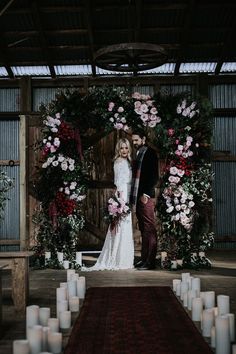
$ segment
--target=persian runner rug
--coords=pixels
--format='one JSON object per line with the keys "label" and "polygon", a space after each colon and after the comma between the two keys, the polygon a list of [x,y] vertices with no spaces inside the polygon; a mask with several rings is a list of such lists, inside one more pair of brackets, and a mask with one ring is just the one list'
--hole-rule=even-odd
{"label": "persian runner rug", "polygon": [[81,311],[74,325],[66,347],[64,353],[69,354],[174,354],[212,354],[213,352],[196,327],[172,291],[171,287],[97,287],[88,289]]}

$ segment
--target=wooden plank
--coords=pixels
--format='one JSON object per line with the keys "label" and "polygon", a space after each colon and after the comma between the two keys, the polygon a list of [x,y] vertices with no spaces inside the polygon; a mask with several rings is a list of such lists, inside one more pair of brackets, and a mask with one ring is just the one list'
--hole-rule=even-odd
{"label": "wooden plank", "polygon": [[0,245],[18,245],[20,244],[20,240],[10,239],[1,239],[0,241]]}
{"label": "wooden plank", "polygon": [[20,245],[22,250],[26,248],[27,237],[26,218],[26,182],[27,178],[26,173],[26,123],[26,116],[24,115],[20,115],[20,134],[19,138],[20,154],[20,241],[21,241]]}

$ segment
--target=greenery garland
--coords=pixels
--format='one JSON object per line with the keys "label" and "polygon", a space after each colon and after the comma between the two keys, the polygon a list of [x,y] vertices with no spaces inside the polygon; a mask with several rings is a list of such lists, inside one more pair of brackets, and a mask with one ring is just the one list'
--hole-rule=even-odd
{"label": "greenery garland", "polygon": [[167,257],[163,265],[170,269],[172,260],[179,258],[184,259],[184,266],[210,266],[204,257],[198,257],[199,251],[204,251],[213,245],[214,238],[211,229],[211,185],[212,179],[211,164],[212,108],[208,100],[200,97],[194,98],[188,93],[175,95],[163,94],[157,94],[152,97],[135,92],[132,96],[125,89],[104,87],[90,89],[87,95],[83,96],[76,90],[62,92],[57,95],[55,100],[47,106],[42,106],[41,111],[44,126],[42,131],[43,139],[39,142],[42,164],[39,169],[36,181],[36,191],[41,203],[41,209],[35,218],[38,226],[36,251],[37,255],[43,256],[46,250],[51,251],[55,261],[57,251],[62,251],[72,263],[78,246],[77,232],[84,227],[84,217],[82,209],[83,200],[86,196],[89,164],[87,158],[83,159],[92,144],[115,129],[132,132],[132,129],[140,128],[145,131],[151,143],[159,150],[160,158],[165,162],[162,172],[160,187],[160,192],[157,203],[157,211],[160,222],[160,241],[161,249],[167,251]]}

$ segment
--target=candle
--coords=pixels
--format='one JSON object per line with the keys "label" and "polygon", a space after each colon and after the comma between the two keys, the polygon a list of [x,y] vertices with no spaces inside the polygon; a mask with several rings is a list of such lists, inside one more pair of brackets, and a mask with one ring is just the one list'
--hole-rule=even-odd
{"label": "candle", "polygon": [[49,331],[48,336],[48,346],[50,351],[54,354],[60,354],[62,350],[62,333],[58,333],[52,332]]}
{"label": "candle", "polygon": [[219,311],[219,315],[223,315],[228,313],[230,312],[229,297],[230,296],[224,295],[218,295],[217,298],[217,306]]}
{"label": "candle", "polygon": [[47,251],[45,253],[45,259],[47,260],[51,258],[51,252]]}
{"label": "candle", "polygon": [[215,340],[216,346],[216,354],[230,354],[230,334],[229,323],[229,319],[228,317],[224,315],[219,315],[221,316],[216,317],[215,322],[216,334],[215,332],[216,342]]}
{"label": "candle", "polygon": [[31,327],[35,325],[39,324],[39,306],[37,305],[31,305],[26,307],[26,327]]}
{"label": "candle", "polygon": [[67,300],[67,288],[65,287],[59,287],[61,288],[57,288],[56,291],[56,301],[60,301]]}
{"label": "candle", "polygon": [[63,311],[67,311],[68,309],[68,301],[66,300],[60,300],[62,301],[57,301],[56,305],[57,317],[58,319],[59,317],[59,313]]}
{"label": "candle", "polygon": [[189,284],[186,282],[182,281],[181,284],[180,295],[180,299],[183,300],[184,293],[185,293],[187,292],[189,288]]}
{"label": "candle", "polygon": [[189,290],[187,294],[189,295],[187,295],[188,297],[188,302],[187,300],[188,304],[188,310],[191,310],[192,308],[192,299],[196,297],[196,292],[192,290]]}
{"label": "candle", "polygon": [[25,340],[14,340],[13,343],[13,354],[30,354],[30,352],[29,341],[24,339]]}
{"label": "candle", "polygon": [[205,308],[208,309],[213,308],[215,305],[215,292],[213,291],[206,291],[205,293],[204,300]]}
{"label": "candle", "polygon": [[202,251],[200,252],[199,253],[199,257],[201,258],[205,257],[205,253],[206,252]]}
{"label": "candle", "polygon": [[192,290],[195,290],[198,297],[200,296],[200,278],[193,278],[192,281]]}
{"label": "candle", "polygon": [[67,281],[68,283],[71,279],[71,275],[74,274],[75,274],[75,269],[68,269],[67,272]]}
{"label": "candle", "polygon": [[71,311],[62,311],[61,313],[60,311],[59,318],[59,324],[60,328],[66,330],[64,329],[69,329],[71,326]]}
{"label": "candle", "polygon": [[77,294],[77,280],[72,280],[68,281],[68,296],[69,298],[73,296],[76,296]]}
{"label": "candle", "polygon": [[235,340],[235,315],[233,313],[229,313],[225,315],[229,318],[229,320],[230,334],[230,338],[231,342],[234,342]]}
{"label": "candle", "polygon": [[192,280],[194,277],[193,276],[189,276],[187,279],[187,283],[189,284],[189,290],[192,290]]}
{"label": "candle", "polygon": [[232,347],[232,354],[236,354],[236,344],[233,344]]}
{"label": "candle", "polygon": [[186,280],[190,277],[190,273],[181,273],[182,281],[188,281]]}
{"label": "candle", "polygon": [[47,326],[48,320],[50,317],[50,308],[44,307],[43,307],[39,309],[39,324],[43,326]]}
{"label": "candle", "polygon": [[211,347],[214,348],[215,348],[216,344],[215,335],[215,329],[214,325],[211,329]]}
{"label": "candle", "polygon": [[28,330],[28,338],[27,338],[29,342],[30,352],[32,354],[37,354],[41,352],[42,348],[42,337],[43,339],[42,330],[42,326],[40,325],[36,325],[32,327],[29,327]]}
{"label": "candle", "polygon": [[185,292],[183,298],[183,306],[186,307],[188,306],[188,292]]}
{"label": "candle", "polygon": [[76,264],[80,266],[82,266],[82,253],[80,252],[76,252]]}
{"label": "candle", "polygon": [[60,282],[60,288],[66,288],[67,290],[67,282]]}
{"label": "candle", "polygon": [[162,264],[165,260],[167,256],[167,252],[166,251],[162,251],[161,254],[161,262]]}
{"label": "candle", "polygon": [[179,296],[180,296],[181,286],[181,280],[178,284],[177,282],[176,289],[176,295]]}
{"label": "candle", "polygon": [[176,292],[177,284],[182,282],[181,281],[180,279],[173,279],[172,283],[173,285],[173,291]]}
{"label": "candle", "polygon": [[72,312],[78,312],[79,310],[79,297],[75,296],[74,296],[70,298],[69,301],[69,310]]}
{"label": "candle", "polygon": [[202,300],[200,297],[197,297],[192,299],[192,320],[195,321],[199,321],[201,320],[201,316],[203,307]]}
{"label": "candle", "polygon": [[86,284],[85,277],[81,276],[77,281],[77,296],[80,298],[84,299],[85,295],[86,288]]}
{"label": "candle", "polygon": [[216,327],[215,325],[216,331],[216,354],[230,354],[230,339],[229,322],[229,318],[226,316],[222,315],[217,317],[216,317],[215,321],[216,323]]}
{"label": "candle", "polygon": [[177,261],[175,260],[171,260],[171,269],[177,269]]}
{"label": "candle", "polygon": [[63,263],[63,252],[57,252],[57,258],[59,263]]}
{"label": "candle", "polygon": [[177,266],[182,267],[183,265],[183,260],[181,259],[177,259]]}
{"label": "candle", "polygon": [[202,300],[203,304],[204,308],[205,306],[205,292],[201,292],[200,290],[200,296]]}
{"label": "candle", "polygon": [[47,351],[48,347],[48,335],[50,328],[46,326],[42,328],[42,349],[43,351]]}
{"label": "candle", "polygon": [[65,269],[69,269],[69,261],[68,260],[64,260],[63,263],[64,270]]}
{"label": "candle", "polygon": [[212,309],[204,309],[202,313],[202,320],[201,324],[202,330],[202,335],[205,337],[211,337],[211,330],[214,324],[214,310]]}
{"label": "candle", "polygon": [[51,332],[55,332],[54,333],[59,331],[59,319],[57,318],[49,318],[48,321],[48,326]]}
{"label": "candle", "polygon": [[76,280],[77,281],[79,277],[79,274],[77,273],[73,273],[75,274],[71,274],[70,279],[71,281],[75,281]]}

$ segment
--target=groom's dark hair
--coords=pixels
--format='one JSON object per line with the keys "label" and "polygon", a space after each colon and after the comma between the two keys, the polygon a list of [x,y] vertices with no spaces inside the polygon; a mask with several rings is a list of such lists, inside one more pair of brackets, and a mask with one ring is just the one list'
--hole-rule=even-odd
{"label": "groom's dark hair", "polygon": [[143,129],[139,129],[137,128],[132,131],[132,135],[138,135],[141,137],[139,138],[147,137],[146,134]]}

